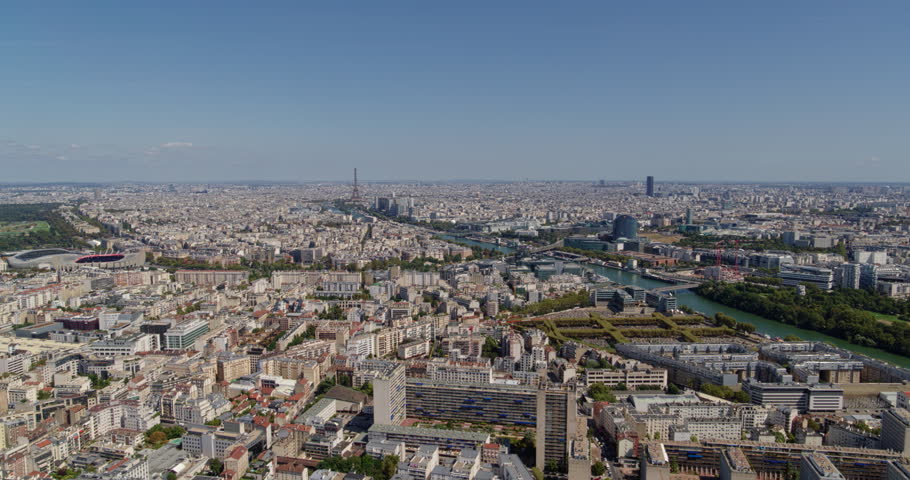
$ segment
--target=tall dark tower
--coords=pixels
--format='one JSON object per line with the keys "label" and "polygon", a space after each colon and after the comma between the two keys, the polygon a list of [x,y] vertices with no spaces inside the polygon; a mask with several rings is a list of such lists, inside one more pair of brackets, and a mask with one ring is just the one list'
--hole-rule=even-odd
{"label": "tall dark tower", "polygon": [[362,198],[359,189],[357,177],[357,168],[354,168],[354,178],[351,197],[351,202],[358,202],[362,200]]}
{"label": "tall dark tower", "polygon": [[647,196],[652,197],[654,196],[654,177],[652,176],[647,176],[646,183],[646,192]]}

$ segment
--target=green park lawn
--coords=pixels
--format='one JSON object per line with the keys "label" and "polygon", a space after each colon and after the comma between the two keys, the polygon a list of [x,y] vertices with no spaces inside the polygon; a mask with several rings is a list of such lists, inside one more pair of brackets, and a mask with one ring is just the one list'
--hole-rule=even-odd
{"label": "green park lawn", "polygon": [[45,221],[23,221],[21,222],[0,222],[0,236],[16,236],[31,232],[48,232],[50,229],[50,225]]}

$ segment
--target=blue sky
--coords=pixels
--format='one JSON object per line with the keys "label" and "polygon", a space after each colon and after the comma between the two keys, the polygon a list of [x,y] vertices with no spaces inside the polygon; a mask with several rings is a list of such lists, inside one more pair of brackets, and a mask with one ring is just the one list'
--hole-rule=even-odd
{"label": "blue sky", "polygon": [[346,179],[356,165],[365,180],[480,178],[484,179],[638,179],[649,174],[665,180],[910,181],[910,5],[905,2],[778,1],[764,2],[543,2],[527,1],[401,2],[392,0],[328,2],[5,2],[0,13],[0,181],[76,180],[217,181],[248,179],[299,181]]}

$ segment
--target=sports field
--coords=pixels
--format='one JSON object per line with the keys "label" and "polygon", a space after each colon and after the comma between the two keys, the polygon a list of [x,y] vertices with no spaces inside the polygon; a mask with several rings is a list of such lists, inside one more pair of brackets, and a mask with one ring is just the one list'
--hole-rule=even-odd
{"label": "sports field", "polygon": [[898,321],[902,321],[895,315],[884,314],[876,312],[868,311],[868,313],[872,314],[880,322],[889,324]]}
{"label": "sports field", "polygon": [[22,235],[27,233],[48,232],[50,231],[50,225],[45,221],[22,221],[20,222],[0,222],[0,236],[4,236],[8,237]]}
{"label": "sports field", "polygon": [[671,234],[655,232],[640,233],[641,236],[646,237],[653,242],[667,243],[672,244],[684,237],[678,234]]}

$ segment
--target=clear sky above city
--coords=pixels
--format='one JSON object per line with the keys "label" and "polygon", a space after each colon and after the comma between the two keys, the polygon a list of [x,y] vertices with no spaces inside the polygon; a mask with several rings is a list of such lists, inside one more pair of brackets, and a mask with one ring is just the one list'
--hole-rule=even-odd
{"label": "clear sky above city", "polygon": [[642,2],[522,1],[168,2],[4,2],[0,14],[0,181],[195,181],[264,180],[303,181],[348,179],[357,166],[362,180],[504,179],[639,179],[650,174],[661,180],[746,181],[910,181],[910,3],[903,1]]}

